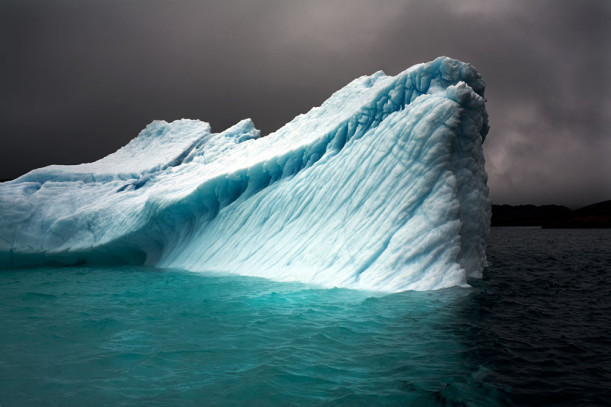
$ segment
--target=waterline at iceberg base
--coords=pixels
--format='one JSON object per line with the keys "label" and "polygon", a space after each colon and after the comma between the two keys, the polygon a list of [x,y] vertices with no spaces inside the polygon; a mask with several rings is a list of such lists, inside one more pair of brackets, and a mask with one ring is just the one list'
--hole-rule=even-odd
{"label": "waterline at iceberg base", "polygon": [[490,207],[482,147],[488,128],[484,99],[484,81],[471,65],[444,57],[415,66],[393,77],[380,72],[354,80],[322,104],[263,138],[250,120],[244,120],[221,133],[212,133],[209,124],[196,120],[154,121],[126,146],[97,162],[72,166],[54,165],[32,171],[17,179],[0,185],[0,269],[56,265],[150,265],[167,268],[229,272],[272,279],[378,291],[428,290],[467,284],[467,278],[481,276],[489,227]]}

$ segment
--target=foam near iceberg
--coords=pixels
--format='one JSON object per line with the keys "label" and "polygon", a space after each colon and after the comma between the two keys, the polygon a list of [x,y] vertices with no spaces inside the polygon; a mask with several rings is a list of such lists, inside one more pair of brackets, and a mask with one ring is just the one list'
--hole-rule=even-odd
{"label": "foam near iceberg", "polygon": [[212,133],[209,124],[197,120],[154,121],[129,144],[97,162],[72,166],[54,165],[35,170],[17,179],[0,184],[0,268],[85,264],[144,264],[193,270],[230,272],[279,280],[382,291],[425,290],[467,284],[467,278],[480,276],[485,260],[485,246],[489,230],[490,206],[482,147],[488,128],[484,99],[484,83],[473,66],[445,57],[417,65],[393,77],[380,72],[354,80],[319,106],[299,116],[274,133],[262,137],[249,118],[220,133]]}

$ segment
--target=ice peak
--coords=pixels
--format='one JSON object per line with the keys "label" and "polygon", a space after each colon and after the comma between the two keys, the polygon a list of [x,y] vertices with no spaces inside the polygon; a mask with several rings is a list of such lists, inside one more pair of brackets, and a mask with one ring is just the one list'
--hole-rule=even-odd
{"label": "ice peak", "polygon": [[221,133],[226,137],[230,137],[235,138],[236,142],[240,143],[244,141],[252,139],[256,139],[260,137],[260,130],[256,129],[255,125],[251,118],[246,118],[237,123],[229,128],[225,130]]}

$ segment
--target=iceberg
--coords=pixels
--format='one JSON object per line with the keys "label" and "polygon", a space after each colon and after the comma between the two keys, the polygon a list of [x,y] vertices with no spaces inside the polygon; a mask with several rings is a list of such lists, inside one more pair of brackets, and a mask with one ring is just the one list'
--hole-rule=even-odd
{"label": "iceberg", "polygon": [[431,62],[414,66],[393,77],[380,72],[354,80],[323,103],[263,138],[249,118],[220,133],[213,133],[208,123],[196,120],[154,121],[126,146],[96,162],[77,165],[53,165],[31,171],[17,179],[0,184],[0,269],[41,266],[141,264],[198,271],[216,271],[321,285],[390,292],[434,289],[467,284],[467,278],[481,276],[490,221],[490,206],[482,144],[489,129],[484,96],[485,84],[473,66],[444,56]]}

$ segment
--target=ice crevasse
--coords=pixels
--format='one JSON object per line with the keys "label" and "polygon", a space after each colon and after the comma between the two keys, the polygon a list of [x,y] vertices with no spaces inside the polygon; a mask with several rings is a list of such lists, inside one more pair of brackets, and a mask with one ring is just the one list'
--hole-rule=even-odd
{"label": "ice crevasse", "polygon": [[0,183],[0,268],[85,264],[143,264],[200,271],[217,271],[323,285],[381,291],[424,290],[467,284],[467,278],[480,276],[485,260],[485,246],[489,231],[490,207],[482,147],[488,128],[483,79],[471,65],[442,56],[432,62],[416,65],[393,77],[381,72],[358,78],[334,94],[319,107],[297,117],[277,131],[262,138],[250,118],[216,134],[207,123],[198,120],[154,121],[125,147],[93,163],[69,166],[53,165],[30,172],[12,181]]}

